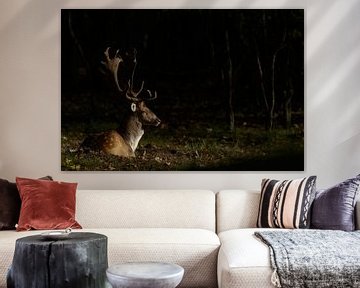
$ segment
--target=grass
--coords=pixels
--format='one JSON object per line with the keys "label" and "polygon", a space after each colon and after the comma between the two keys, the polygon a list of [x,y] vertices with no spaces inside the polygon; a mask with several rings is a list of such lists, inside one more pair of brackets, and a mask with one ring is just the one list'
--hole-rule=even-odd
{"label": "grass", "polygon": [[[62,130],[61,147],[62,154],[61,161],[62,170],[69,171],[201,171],[299,171],[304,169],[304,145],[303,130],[297,126],[290,129],[277,129],[270,132],[257,126],[250,127],[246,126],[238,127],[232,134],[219,125],[214,125],[210,128],[197,123],[191,123],[190,127],[175,127],[151,128],[146,132],[141,140],[133,158],[125,158],[106,154],[102,152],[92,151],[87,153],[77,150],[81,142],[86,136],[82,131],[81,127],[74,127]],[[106,125],[99,124],[104,130]]]}

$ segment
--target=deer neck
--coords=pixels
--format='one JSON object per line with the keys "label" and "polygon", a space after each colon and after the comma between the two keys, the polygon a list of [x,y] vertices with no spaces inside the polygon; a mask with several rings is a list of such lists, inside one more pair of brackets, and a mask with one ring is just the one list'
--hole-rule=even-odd
{"label": "deer neck", "polygon": [[135,114],[133,113],[127,117],[124,121],[124,125],[119,128],[118,127],[118,132],[129,145],[133,151],[135,151],[137,147],[140,140],[144,133],[144,131],[142,128],[142,124],[138,118],[139,117]]}

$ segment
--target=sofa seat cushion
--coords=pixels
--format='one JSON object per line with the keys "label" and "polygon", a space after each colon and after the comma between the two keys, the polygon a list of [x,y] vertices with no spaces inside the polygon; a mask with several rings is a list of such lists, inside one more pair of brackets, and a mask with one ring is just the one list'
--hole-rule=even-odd
{"label": "sofa seat cushion", "polygon": [[171,262],[182,266],[185,270],[183,279],[179,287],[216,287],[217,280],[216,275],[216,270],[218,251],[220,244],[218,236],[213,232],[208,230],[198,229],[164,228],[137,228],[135,229],[95,229],[100,233],[104,234],[108,236],[108,253],[109,265],[126,262],[147,261]]}
{"label": "sofa seat cushion", "polygon": [[[159,261],[175,263],[182,266],[185,270],[184,277],[179,287],[217,287],[216,270],[218,251],[220,244],[218,236],[212,231],[201,229],[161,228],[129,228],[120,229],[116,228],[110,229],[106,228],[92,229],[72,230],[75,232],[91,232],[103,234],[108,237],[108,255],[109,265],[113,265],[117,263],[143,261]],[[22,237],[41,233],[45,231],[28,231],[24,232],[6,231],[1,231],[0,234],[0,267],[0,287],[6,287],[6,276],[7,270],[12,261],[16,239]]]}
{"label": "sofa seat cushion", "polygon": [[237,229],[221,232],[219,235],[221,246],[218,259],[218,278],[219,288],[256,287],[274,287],[271,283],[272,270],[270,264],[270,257],[269,248],[262,242],[254,236],[254,231],[270,230],[274,229],[256,228],[250,228],[248,229]]}

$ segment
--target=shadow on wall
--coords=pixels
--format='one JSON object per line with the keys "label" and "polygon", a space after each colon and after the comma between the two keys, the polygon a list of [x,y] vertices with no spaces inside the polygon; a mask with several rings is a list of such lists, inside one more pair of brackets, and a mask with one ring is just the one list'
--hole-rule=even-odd
{"label": "shadow on wall", "polygon": [[312,145],[320,148],[315,150],[321,152],[319,158],[321,162],[320,167],[328,167],[327,172],[329,179],[340,179],[348,176],[349,171],[359,171],[359,163],[358,165],[360,125],[360,97],[356,96],[359,87],[358,76],[360,72],[360,55],[358,47],[360,47],[360,31],[359,27],[360,1],[353,0],[347,2],[329,1],[325,10],[323,1],[315,1],[310,4],[312,9],[308,11],[306,35],[307,43],[307,61],[308,73],[306,78],[308,85],[307,89],[308,111],[311,115],[311,120],[320,120],[310,123],[313,132]]}
{"label": "shadow on wall", "polygon": [[[360,131],[360,126],[354,123],[360,123],[360,97],[354,98],[354,91],[358,91],[358,76],[360,72],[360,55],[358,48],[360,45],[360,29],[355,27],[359,27],[360,1],[349,1],[345,4],[340,2],[333,1],[326,11],[319,6],[317,10],[308,17],[308,36],[307,49],[308,55],[307,60],[309,71],[307,77],[309,85],[308,88],[309,94],[307,98],[309,102],[308,110],[318,116],[324,110],[322,122],[315,125],[328,125],[323,123],[329,122],[333,123],[329,142],[332,146],[331,149],[336,149],[337,146],[356,138]],[[320,127],[316,130],[322,130]],[[352,26],[354,29],[349,30]]]}
{"label": "shadow on wall", "polygon": [[[326,97],[331,96],[327,92],[334,90],[338,87],[346,87],[344,81],[351,76],[360,59],[358,49],[360,42],[360,29],[354,29],[349,32],[349,27],[358,27],[358,16],[360,12],[360,1],[350,1],[345,4],[331,6],[326,11],[322,10],[322,16],[311,16],[315,21],[308,22],[307,37],[307,61],[310,67],[314,67],[313,73],[317,79],[311,82],[316,86],[310,88],[316,97],[313,104],[317,106],[324,103]],[[324,59],[327,57],[331,57],[331,59]],[[332,89],[328,89],[330,84]]]}
{"label": "shadow on wall", "polygon": [[[20,27],[25,27],[29,30],[25,32],[32,33],[27,36],[33,36],[43,32],[47,27],[48,24],[55,18],[60,17],[60,12],[61,8],[65,7],[70,1],[66,0],[59,2],[48,1],[44,0],[38,1],[26,1],[26,4],[22,6],[16,14],[4,27],[0,28],[0,35],[17,29],[21,23]],[[11,3],[6,5],[12,5]],[[12,4],[15,5],[20,5],[18,4]]]}

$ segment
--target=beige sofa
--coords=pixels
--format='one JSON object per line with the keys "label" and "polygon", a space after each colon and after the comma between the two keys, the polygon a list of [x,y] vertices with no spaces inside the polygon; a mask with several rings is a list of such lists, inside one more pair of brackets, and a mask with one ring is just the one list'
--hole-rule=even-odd
{"label": "beige sofa", "polygon": [[[253,232],[260,229],[255,228],[260,195],[258,191],[232,190],[226,190],[216,193],[206,190],[117,190],[113,191],[105,190],[78,190],[76,218],[83,227],[83,231],[97,232],[108,236],[108,255],[109,265],[122,262],[137,261],[162,261],[176,263],[184,267],[185,271],[184,277],[180,287],[218,287],[223,288],[250,287],[273,287],[270,280],[271,272],[268,247],[253,236]],[[13,231],[0,231],[0,288],[6,287],[6,272],[12,261],[16,238],[45,232],[39,231],[17,232]],[[357,223],[360,224],[360,206],[358,202],[357,209]]]}
{"label": "beige sofa", "polygon": [[[109,265],[117,263],[133,261],[162,261],[175,263],[181,265],[185,270],[184,277],[180,287],[217,287],[216,271],[218,251],[221,243],[215,232],[215,193],[207,190],[119,190],[115,191],[105,190],[77,190],[77,196],[76,218],[83,227],[82,231],[96,232],[106,235],[108,239],[108,261]],[[0,288],[6,287],[6,276],[7,270],[11,263],[15,246],[15,242],[17,238],[44,232],[40,231],[17,232],[13,231],[0,231]]]}
{"label": "beige sofa", "polygon": [[[265,230],[260,228],[255,228],[256,224],[260,195],[259,191],[231,190],[226,190],[218,192],[216,201],[217,207],[217,232],[221,243],[221,247],[219,251],[217,271],[219,287],[223,288],[252,287],[262,287],[260,288],[275,287],[271,283],[271,277],[272,271],[270,267],[270,256],[268,247],[254,236],[254,231]],[[357,202],[356,210],[356,215],[357,229],[360,229],[360,202]]]}

